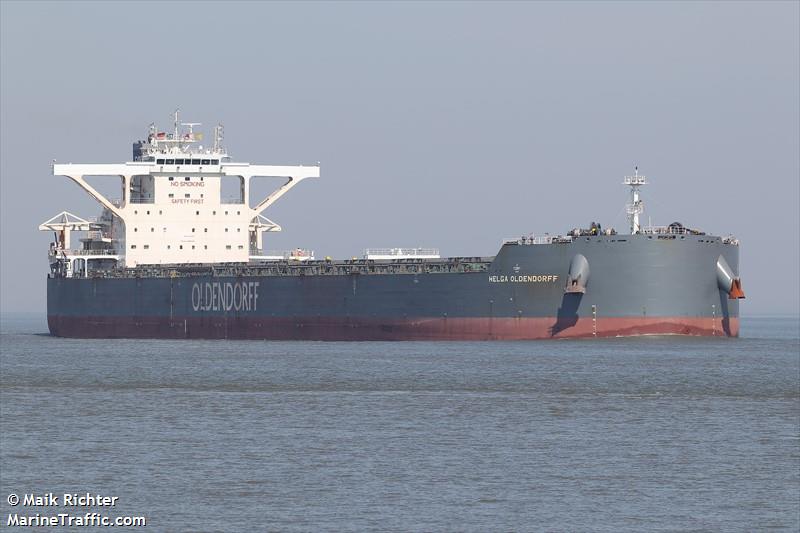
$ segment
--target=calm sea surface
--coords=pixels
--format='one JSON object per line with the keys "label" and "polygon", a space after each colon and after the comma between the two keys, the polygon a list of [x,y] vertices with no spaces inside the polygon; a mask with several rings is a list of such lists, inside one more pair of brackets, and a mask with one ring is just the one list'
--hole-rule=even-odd
{"label": "calm sea surface", "polygon": [[[424,343],[330,343],[230,341],[74,340],[49,337],[42,316],[9,315],[2,319],[0,397],[0,504],[3,529],[10,513],[52,515],[61,512],[146,516],[149,531],[350,531],[375,530],[464,531],[799,530],[800,522],[800,325],[797,318],[744,318],[741,339],[658,337],[588,341]],[[8,505],[8,494],[99,493],[120,498],[114,508],[37,508]]]}

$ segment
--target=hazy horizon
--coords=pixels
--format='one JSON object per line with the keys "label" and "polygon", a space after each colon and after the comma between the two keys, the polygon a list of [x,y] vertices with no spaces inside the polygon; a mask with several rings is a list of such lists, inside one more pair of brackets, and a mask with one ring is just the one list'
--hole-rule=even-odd
{"label": "hazy horizon", "polygon": [[617,3],[285,3],[227,2],[173,3],[0,2],[0,312],[45,312],[48,234],[37,225],[65,209],[85,218],[98,215],[101,207],[67,178],[51,176],[50,162],[111,163],[131,160],[131,142],[145,137],[150,121],[168,127],[173,110],[180,107],[183,120],[202,123],[207,136],[218,121],[225,125],[225,144],[234,160],[268,164],[321,163],[321,177],[301,183],[265,213],[285,230],[266,241],[265,248],[311,247],[318,256],[352,257],[368,247],[432,246],[445,255],[495,255],[503,238],[532,233],[562,233],[595,220],[627,233],[624,209],[628,193],[620,181],[636,164],[652,183],[643,189],[646,221],[664,225],[674,221],[718,235],[734,234],[741,242],[740,272],[747,297],[740,306],[742,316],[800,315],[800,36],[800,2]]}

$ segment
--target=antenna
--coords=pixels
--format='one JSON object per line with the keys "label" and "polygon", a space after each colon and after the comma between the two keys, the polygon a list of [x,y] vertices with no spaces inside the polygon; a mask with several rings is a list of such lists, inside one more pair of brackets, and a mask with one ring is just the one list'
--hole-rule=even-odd
{"label": "antenna", "polygon": [[214,144],[213,148],[214,152],[219,152],[222,150],[223,130],[223,124],[218,124],[214,129]]}
{"label": "antenna", "polygon": [[181,125],[184,126],[188,126],[189,128],[189,133],[193,133],[192,127],[200,125],[203,123],[183,123],[182,121]]}
{"label": "antenna", "polygon": [[177,140],[178,139],[178,135],[179,117],[178,119],[179,113],[179,109],[176,109],[174,113],[174,132],[173,139]]}
{"label": "antenna", "polygon": [[188,136],[189,140],[194,140],[194,136],[193,127],[201,125],[203,123],[181,123],[182,126],[188,126],[189,130],[188,132]]}
{"label": "antenna", "polygon": [[635,165],[635,172],[634,176],[624,176],[623,184],[631,187],[631,203],[626,205],[626,210],[631,226],[631,234],[636,234],[641,232],[639,217],[643,212],[644,208],[644,204],[639,195],[639,187],[647,184],[646,177],[638,175],[638,165]]}

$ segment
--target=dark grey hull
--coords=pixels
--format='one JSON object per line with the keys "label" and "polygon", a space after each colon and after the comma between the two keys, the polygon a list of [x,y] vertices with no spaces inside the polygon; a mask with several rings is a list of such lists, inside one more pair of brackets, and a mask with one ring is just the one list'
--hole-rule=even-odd
{"label": "dark grey hull", "polygon": [[[527,339],[648,334],[738,335],[738,299],[731,299],[731,288],[720,281],[719,258],[738,276],[738,245],[705,235],[618,235],[575,238],[571,243],[523,245],[507,244],[483,270],[453,271],[439,268],[442,262],[426,261],[400,273],[365,270],[347,274],[320,274],[308,264],[300,274],[258,275],[254,267],[242,266],[212,273],[178,272],[174,269],[122,272],[117,275],[79,279],[54,277],[48,278],[48,320],[52,334],[71,337],[242,338],[260,339],[393,340],[416,339]],[[573,285],[570,274],[584,276]]]}

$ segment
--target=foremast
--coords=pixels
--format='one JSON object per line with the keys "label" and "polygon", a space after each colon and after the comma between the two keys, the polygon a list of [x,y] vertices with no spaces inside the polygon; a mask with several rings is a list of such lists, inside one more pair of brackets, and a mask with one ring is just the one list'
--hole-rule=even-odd
{"label": "foremast", "polygon": [[625,176],[622,184],[630,186],[631,202],[625,206],[630,224],[630,230],[631,234],[641,233],[640,217],[643,213],[644,209],[644,202],[640,199],[639,192],[639,187],[647,185],[646,176],[640,176],[638,173],[638,166],[635,166],[635,174],[632,176]]}

